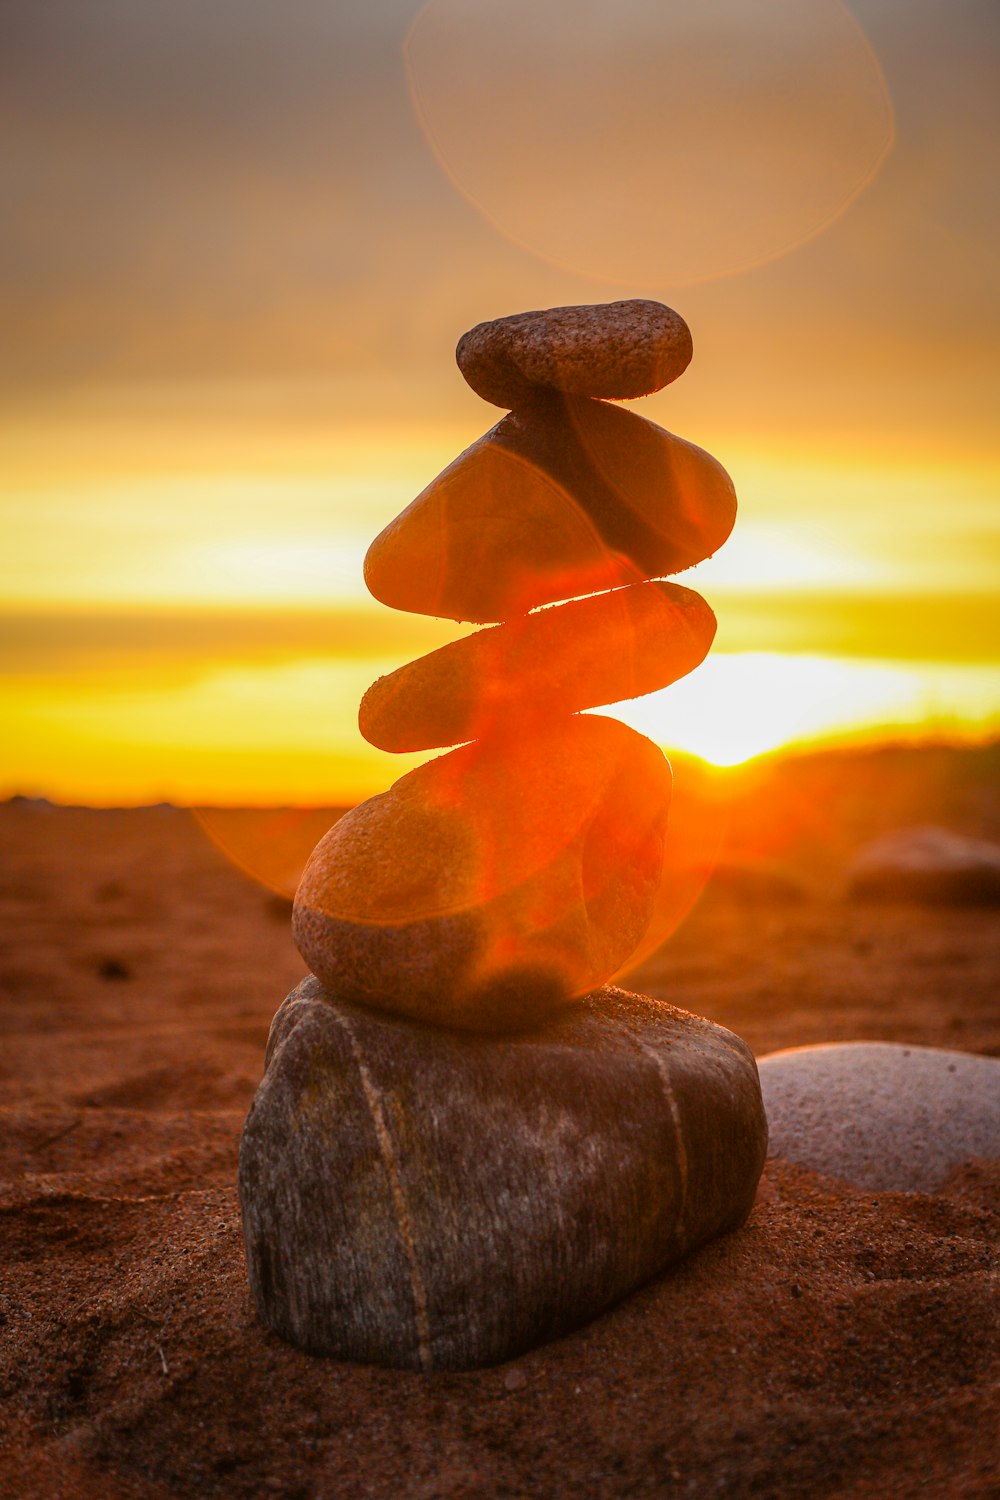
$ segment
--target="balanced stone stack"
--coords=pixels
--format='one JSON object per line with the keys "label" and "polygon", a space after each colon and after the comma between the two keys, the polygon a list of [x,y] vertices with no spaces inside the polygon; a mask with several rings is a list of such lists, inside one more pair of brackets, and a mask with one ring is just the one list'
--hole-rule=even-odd
{"label": "balanced stone stack", "polygon": [[458,344],[458,364],[474,391],[510,413],[446,469],[371,545],[364,572],[374,597],[398,609],[491,625],[380,678],[361,701],[360,728],[371,744],[396,752],[454,746],[341,818],[314,850],[295,899],[293,933],[311,971],[273,1021],[262,1080],[241,1140],[239,1183],[251,1288],[263,1321],[305,1350],[422,1370],[492,1364],[581,1324],[700,1244],[747,1217],[766,1152],[766,1128],[754,1058],[742,1041],[707,1021],[608,985],[646,934],[661,881],[672,773],[659,748],[615,720],[579,711],[650,693],[694,669],[709,651],[715,616],[697,592],[662,580],[710,555],[730,534],[737,502],[728,475],[709,454],[610,402],[650,394],[683,373],[692,351],[684,320],[656,302],[634,301],[527,313],[476,326]]}

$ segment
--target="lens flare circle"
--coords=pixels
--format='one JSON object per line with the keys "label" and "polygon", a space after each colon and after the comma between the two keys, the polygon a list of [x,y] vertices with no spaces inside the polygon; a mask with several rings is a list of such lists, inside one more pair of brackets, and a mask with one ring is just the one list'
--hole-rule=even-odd
{"label": "lens flare circle", "polygon": [[779,257],[826,230],[874,178],[894,140],[893,109],[882,72],[861,27],[840,0],[702,0],[696,7],[654,0],[503,0],[426,0],[403,45],[411,101],[428,143],[450,182],[501,234],[547,262],[605,282],[653,286],[693,284],[741,271]]}

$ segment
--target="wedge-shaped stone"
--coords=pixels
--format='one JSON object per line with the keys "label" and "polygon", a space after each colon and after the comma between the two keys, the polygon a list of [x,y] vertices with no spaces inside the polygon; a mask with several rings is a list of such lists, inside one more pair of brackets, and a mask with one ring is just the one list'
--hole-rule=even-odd
{"label": "wedge-shaped stone", "polygon": [[628,411],[604,403],[552,394],[519,412],[512,412],[455,460],[372,543],[365,562],[365,579],[372,594],[387,605],[406,611],[481,622],[503,621],[538,605],[679,572],[710,555],[727,539],[735,519],[736,497],[730,477],[711,455]]}
{"label": "wedge-shaped stone", "polygon": [[341,818],[320,842],[306,867],[293,906],[293,934],[307,965],[336,993],[416,1019],[489,1032],[542,1024],[574,998],[604,982],[624,965],[648,927],[661,876],[672,775],[659,748],[616,721],[588,715],[557,721],[525,737],[491,739],[464,746],[421,766]]}
{"label": "wedge-shaped stone", "polygon": [[535,398],[539,386],[590,397],[629,399],[653,393],[679,377],[690,361],[693,347],[689,330],[681,315],[655,300],[635,299],[603,304],[560,307],[522,313],[479,324],[462,336],[456,350],[457,363],[469,385],[487,401],[511,409]]}
{"label": "wedge-shaped stone", "polygon": [[634,698],[661,688],[696,668],[707,654],[716,630],[715,616],[699,593],[666,582],[646,582],[524,615],[449,644],[379,679],[365,694],[359,710],[359,728],[369,742],[385,750],[403,752],[448,745],[507,732],[529,733],[535,724],[587,708]]}
{"label": "wedge-shaped stone", "polygon": [[712,1237],[738,1226],[750,1211],[766,1151],[766,1125],[753,1055],[739,1038],[707,1021],[645,997],[603,988],[546,1030],[501,1041],[419,1026],[347,1004],[310,977],[283,1004],[272,1025],[264,1076],[245,1125],[240,1149],[239,1189],[250,1284],[260,1316],[276,1332],[302,1349],[343,1359],[416,1369],[460,1369],[503,1361],[585,1322]]}

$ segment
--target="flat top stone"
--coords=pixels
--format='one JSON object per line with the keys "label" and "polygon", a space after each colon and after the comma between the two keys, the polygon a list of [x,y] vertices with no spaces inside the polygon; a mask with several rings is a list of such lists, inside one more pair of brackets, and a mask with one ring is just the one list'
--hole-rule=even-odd
{"label": "flat top stone", "polygon": [[958,1164],[971,1158],[1000,1159],[1000,1059],[927,1047],[861,1041],[782,1050],[759,1059],[759,1072],[770,1132],[770,1154],[871,1190],[934,1192]]}
{"label": "flat top stone", "polygon": [[467,382],[483,399],[501,407],[513,408],[530,401],[540,386],[572,394],[613,399],[631,399],[657,391],[681,375],[692,357],[692,340],[687,325],[677,312],[654,300],[634,299],[602,304],[568,306],[529,311],[478,324],[462,336],[455,351],[458,365]]}

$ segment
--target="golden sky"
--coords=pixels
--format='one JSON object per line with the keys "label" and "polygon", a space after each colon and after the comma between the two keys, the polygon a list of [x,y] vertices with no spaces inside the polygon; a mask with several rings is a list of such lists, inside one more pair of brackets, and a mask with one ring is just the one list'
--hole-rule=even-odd
{"label": "golden sky", "polygon": [[733,474],[742,509],[729,544],[695,576],[721,620],[707,667],[644,710],[647,732],[725,760],[791,740],[848,732],[995,731],[1000,721],[998,462],[997,7],[991,0],[863,0],[849,10],[833,0],[708,0],[694,9],[652,0],[522,2],[263,0],[49,0],[4,7],[0,24],[0,165],[6,234],[0,239],[0,582],[5,745],[0,788],[76,797],[341,800],[388,783],[404,763],[366,750],[353,724],[356,699],[374,675],[456,633],[454,627],[395,616],[365,599],[359,566],[369,540],[437,471],[500,416],[465,387],[452,357],[457,336],[476,321],[530,307],[650,295],[678,307],[692,327],[696,356],[682,380],[635,409],[712,451]]}

